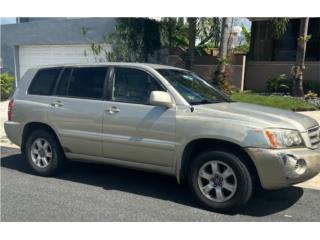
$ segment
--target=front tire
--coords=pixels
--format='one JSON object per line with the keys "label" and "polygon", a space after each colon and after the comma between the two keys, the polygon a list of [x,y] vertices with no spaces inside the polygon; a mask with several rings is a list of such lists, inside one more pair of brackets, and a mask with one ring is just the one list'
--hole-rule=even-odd
{"label": "front tire", "polygon": [[64,155],[62,151],[59,143],[56,138],[52,134],[47,131],[43,130],[37,130],[32,132],[28,138],[26,142],[26,154],[27,160],[34,173],[38,175],[45,176],[51,176],[57,173],[63,168],[65,161]]}
{"label": "front tire", "polygon": [[207,209],[218,211],[228,211],[246,203],[251,198],[253,189],[253,182],[250,173],[239,157],[232,153],[222,150],[210,150],[212,151],[207,151],[197,156],[191,163],[188,173],[188,184],[191,191],[195,198]]}

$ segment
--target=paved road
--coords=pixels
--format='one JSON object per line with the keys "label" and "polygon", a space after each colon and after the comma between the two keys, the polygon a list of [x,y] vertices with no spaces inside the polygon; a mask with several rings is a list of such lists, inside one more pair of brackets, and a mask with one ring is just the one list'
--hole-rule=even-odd
{"label": "paved road", "polygon": [[22,156],[17,149],[2,147],[1,152],[1,221],[8,221],[320,221],[320,211],[319,207],[320,191],[296,187],[292,187],[281,190],[264,192],[255,197],[245,206],[236,212],[228,214],[219,214],[201,209],[191,198],[186,187],[178,185],[174,178],[104,165],[100,165],[80,163],[72,163],[65,172],[54,178],[45,178],[32,175]]}

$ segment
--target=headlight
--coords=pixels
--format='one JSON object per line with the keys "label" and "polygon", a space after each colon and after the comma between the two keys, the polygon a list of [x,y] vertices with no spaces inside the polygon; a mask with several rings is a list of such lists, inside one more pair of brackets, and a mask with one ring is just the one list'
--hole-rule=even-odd
{"label": "headlight", "polygon": [[267,129],[265,130],[264,131],[265,135],[269,143],[272,148],[281,148],[296,147],[300,147],[304,146],[304,144],[301,136],[299,132],[299,131],[294,130],[280,129]]}

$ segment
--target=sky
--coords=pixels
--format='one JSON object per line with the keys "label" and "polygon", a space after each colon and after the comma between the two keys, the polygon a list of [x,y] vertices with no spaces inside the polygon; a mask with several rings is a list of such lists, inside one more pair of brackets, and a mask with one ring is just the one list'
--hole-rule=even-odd
{"label": "sky", "polygon": [[11,24],[16,22],[16,18],[12,17],[13,18],[0,18],[0,25],[5,24]]}

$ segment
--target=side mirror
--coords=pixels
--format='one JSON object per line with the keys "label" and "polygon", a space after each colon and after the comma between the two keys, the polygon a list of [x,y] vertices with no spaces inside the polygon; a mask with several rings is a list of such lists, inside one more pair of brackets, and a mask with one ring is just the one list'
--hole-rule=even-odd
{"label": "side mirror", "polygon": [[171,108],[173,105],[172,100],[170,96],[167,92],[161,91],[152,91],[150,95],[150,104],[153,105],[158,106],[162,106],[167,108]]}

